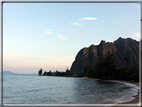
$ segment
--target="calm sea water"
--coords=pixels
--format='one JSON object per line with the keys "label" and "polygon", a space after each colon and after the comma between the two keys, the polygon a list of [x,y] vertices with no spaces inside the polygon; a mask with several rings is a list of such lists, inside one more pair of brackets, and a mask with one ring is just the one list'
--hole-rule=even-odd
{"label": "calm sea water", "polygon": [[34,75],[14,74],[5,74],[3,77],[3,100],[4,104],[85,104],[111,104],[132,100],[133,98],[132,96],[137,94],[138,88],[137,86],[134,86],[130,84],[121,83],[117,82],[112,82],[100,81],[84,79],[79,78],[67,77],[63,77],[43,76]]}

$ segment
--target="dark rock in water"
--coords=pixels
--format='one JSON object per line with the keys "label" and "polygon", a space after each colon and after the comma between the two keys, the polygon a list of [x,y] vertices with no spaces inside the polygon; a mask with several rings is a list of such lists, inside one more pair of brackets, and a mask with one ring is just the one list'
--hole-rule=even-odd
{"label": "dark rock in water", "polygon": [[[85,66],[90,66],[93,70],[95,65],[99,57],[108,55],[113,54],[115,56],[115,60],[117,69],[122,67],[127,66],[138,65],[139,63],[139,42],[130,38],[122,39],[124,38],[119,37],[116,41],[112,42],[106,42],[102,40],[99,45],[91,45],[91,46],[86,48],[86,47],[80,50],[76,56],[75,61],[73,62],[70,70],[76,72],[83,72],[83,70]],[[125,58],[126,56],[129,61],[124,61]]]}

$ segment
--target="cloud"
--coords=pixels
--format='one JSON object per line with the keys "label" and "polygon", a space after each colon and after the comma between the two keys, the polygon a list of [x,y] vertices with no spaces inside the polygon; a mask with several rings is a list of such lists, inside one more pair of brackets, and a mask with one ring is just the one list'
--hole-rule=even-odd
{"label": "cloud", "polygon": [[134,36],[138,38],[140,38],[140,33],[134,33]]}
{"label": "cloud", "polygon": [[71,23],[72,25],[76,25],[81,26],[81,24],[77,23]]}
{"label": "cloud", "polygon": [[46,29],[45,31],[44,29],[44,33],[48,34],[52,34],[51,30],[52,31],[54,31],[50,29]]}
{"label": "cloud", "polygon": [[54,30],[48,29],[45,30],[48,31],[52,31]]}
{"label": "cloud", "polygon": [[78,19],[78,21],[83,20],[81,21],[88,20],[97,20],[97,18],[95,17],[85,17],[87,18],[82,18]]}
{"label": "cloud", "polygon": [[68,40],[66,37],[59,35],[57,37],[63,40]]}
{"label": "cloud", "polygon": [[47,34],[52,34],[52,32],[43,32]]}

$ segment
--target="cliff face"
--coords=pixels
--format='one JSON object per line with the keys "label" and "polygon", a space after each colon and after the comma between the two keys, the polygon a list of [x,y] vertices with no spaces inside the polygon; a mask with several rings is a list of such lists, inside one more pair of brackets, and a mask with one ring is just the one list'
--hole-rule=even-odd
{"label": "cliff face", "polygon": [[[83,72],[83,70],[85,66],[90,66],[93,70],[95,65],[97,61],[100,56],[105,56],[111,54],[113,54],[115,57],[116,67],[119,68],[126,66],[137,65],[139,64],[139,42],[130,38],[122,39],[124,38],[118,38],[117,40],[112,43],[113,42],[109,42],[101,41],[99,45],[91,45],[90,47],[81,49],[78,53],[76,57],[74,62],[73,62],[70,70],[72,71],[79,72]],[[127,57],[129,61],[130,62],[127,62],[123,59],[126,57]]]}

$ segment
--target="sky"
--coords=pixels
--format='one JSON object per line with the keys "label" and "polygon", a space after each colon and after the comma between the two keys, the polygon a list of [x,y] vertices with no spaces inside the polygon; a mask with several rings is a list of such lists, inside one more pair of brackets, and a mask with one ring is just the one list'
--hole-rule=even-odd
{"label": "sky", "polygon": [[53,72],[57,70],[60,71],[64,71],[68,68],[70,68],[77,54],[81,49],[85,47],[89,47],[91,44],[98,45],[102,39],[108,42],[112,42],[118,39],[119,37],[126,38],[130,37],[138,41],[140,40],[140,5],[137,3],[3,3],[3,71],[10,71],[16,73],[21,73],[25,74],[38,73],[38,71],[41,67],[44,71],[42,72],[51,70]]}

